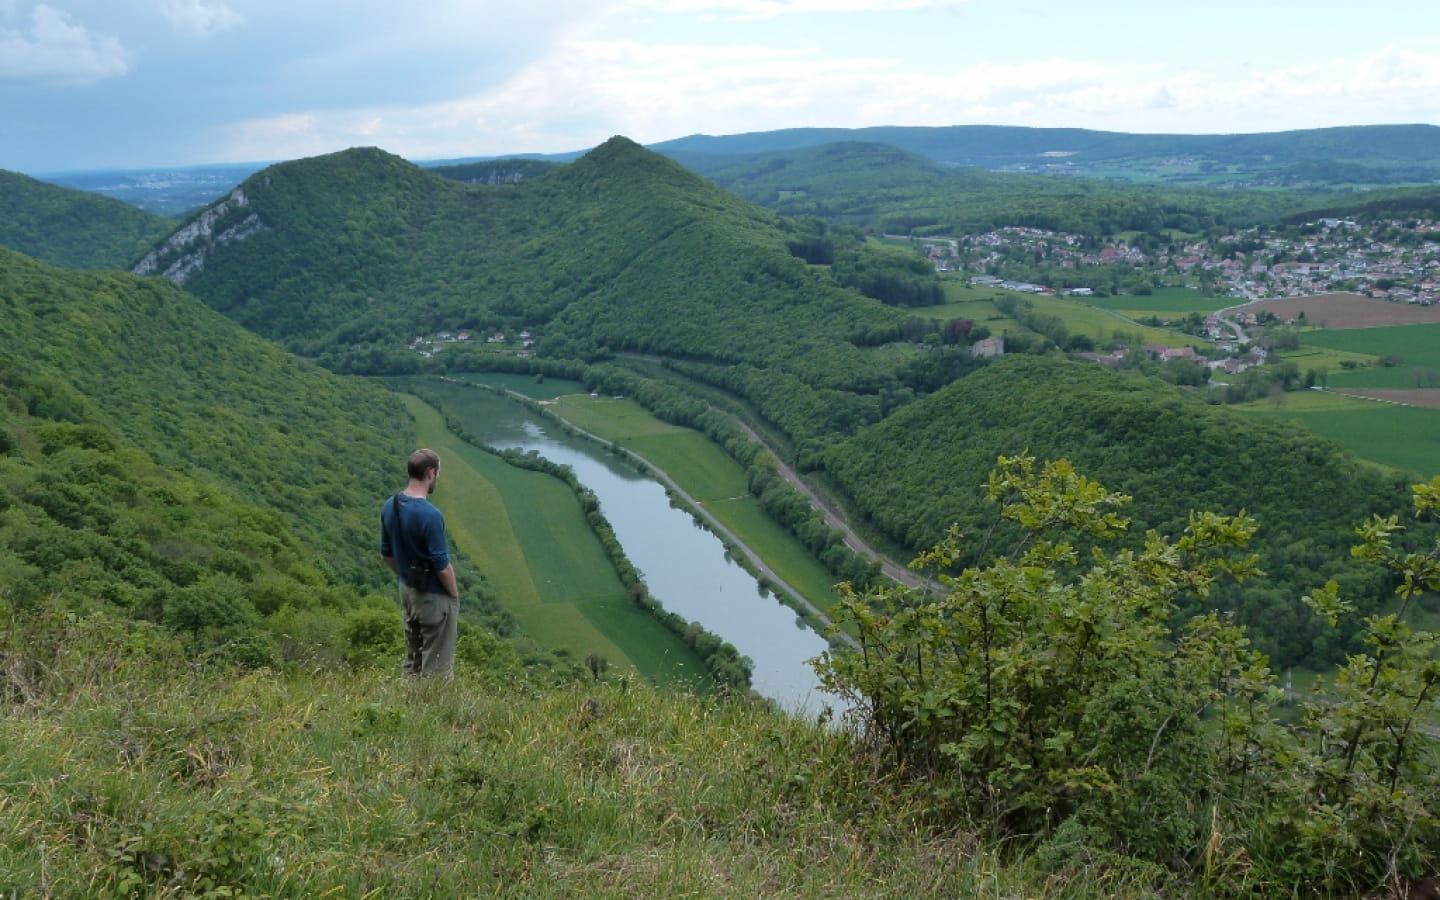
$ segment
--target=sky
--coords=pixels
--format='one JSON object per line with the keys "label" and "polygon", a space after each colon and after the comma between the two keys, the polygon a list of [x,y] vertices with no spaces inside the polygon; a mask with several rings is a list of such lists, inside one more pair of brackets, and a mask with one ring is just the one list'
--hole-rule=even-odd
{"label": "sky", "polygon": [[0,0],[0,168],[32,174],[286,160],[372,145],[416,161],[586,150],[617,134],[647,144],[695,134],[731,134],[797,127],[1000,125],[1085,128],[1136,133],[1246,133],[1365,124],[1440,123],[1440,4],[1430,0],[1206,0],[597,0]]}

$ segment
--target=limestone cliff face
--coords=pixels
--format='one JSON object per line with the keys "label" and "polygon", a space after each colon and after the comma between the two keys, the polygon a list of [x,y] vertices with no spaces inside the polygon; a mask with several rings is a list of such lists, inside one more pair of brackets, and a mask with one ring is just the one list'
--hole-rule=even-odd
{"label": "limestone cliff face", "polygon": [[248,210],[249,202],[242,186],[234,190],[223,200],[210,207],[174,233],[135,265],[131,272],[138,275],[161,275],[182,286],[202,270],[209,253],[216,247],[244,240],[267,228],[258,215]]}

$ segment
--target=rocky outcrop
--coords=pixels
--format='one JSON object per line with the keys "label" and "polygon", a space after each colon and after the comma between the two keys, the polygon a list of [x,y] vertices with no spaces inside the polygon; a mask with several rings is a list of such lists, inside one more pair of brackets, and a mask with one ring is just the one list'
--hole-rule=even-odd
{"label": "rocky outcrop", "polygon": [[181,286],[203,269],[207,256],[216,247],[241,241],[267,228],[255,212],[246,212],[249,202],[242,186],[232,191],[228,197],[201,213],[174,233],[133,267],[132,272],[138,275],[161,275]]}

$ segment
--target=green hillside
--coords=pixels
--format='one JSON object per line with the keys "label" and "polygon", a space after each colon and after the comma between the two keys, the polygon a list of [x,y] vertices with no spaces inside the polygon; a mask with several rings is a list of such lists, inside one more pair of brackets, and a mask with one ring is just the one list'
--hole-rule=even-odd
{"label": "green hillside", "polygon": [[1387,587],[1358,571],[1346,552],[1354,537],[1349,525],[1374,513],[1400,512],[1406,504],[1406,478],[1388,479],[1348,456],[1335,444],[1298,427],[1246,417],[1154,379],[1114,373],[1092,363],[1009,356],[905,408],[826,452],[825,466],[882,533],[917,551],[938,543],[953,523],[970,535],[963,547],[976,540],[987,516],[983,480],[999,456],[1025,451],[1041,459],[1065,458],[1109,488],[1133,496],[1131,535],[1181,533],[1192,509],[1251,514],[1262,523],[1253,545],[1268,576],[1264,585],[1220,586],[1208,601],[1236,611],[1280,666],[1312,660],[1338,661],[1337,647],[1320,642],[1318,624],[1298,599],[1331,577],[1339,578],[1372,609],[1385,602]]}
{"label": "green hillside", "polygon": [[8,388],[25,402],[30,413],[58,421],[97,425],[153,458],[155,463],[207,481],[299,522],[318,568],[363,582],[377,579],[371,549],[374,499],[395,481],[396,460],[408,454],[410,422],[397,402],[376,386],[333,376],[238,328],[164,281],[113,273],[71,273],[53,269],[11,252],[0,257],[0,294],[6,307],[0,361]]}
{"label": "green hillside", "polygon": [[[478,338],[494,332],[535,334],[535,353],[548,358],[595,359],[626,351],[701,360],[762,372],[764,388],[784,391],[770,412],[792,432],[822,431],[834,408],[859,421],[870,415],[857,395],[898,384],[904,359],[877,368],[868,347],[901,337],[904,313],[859,291],[904,302],[934,287],[934,274],[906,272],[885,248],[868,248],[858,233],[834,231],[818,221],[799,225],[751,204],[621,137],[568,166],[512,186],[466,185],[441,178],[377,150],[357,150],[273,167],[247,181],[234,196],[187,225],[143,263],[141,272],[172,273],[190,292],[245,326],[342,371],[391,374],[419,371],[422,359],[407,346],[416,335],[469,332],[470,345],[449,344],[426,368],[483,368],[495,362]],[[806,261],[816,249],[847,269]]]}
{"label": "green hillside", "polygon": [[215,235],[246,221],[244,240],[188,245],[175,241],[157,253],[145,270],[161,272],[204,251],[203,269],[183,281],[187,289],[246,326],[307,353],[361,345],[401,348],[417,333],[534,329],[545,353],[564,356],[590,355],[606,348],[709,355],[734,360],[791,355],[796,341],[837,343],[886,325],[892,317],[883,307],[813,278],[788,250],[782,221],[623,139],[615,139],[573,164],[516,185],[471,186],[440,178],[380,151],[360,150],[272,167],[241,186],[246,202],[228,209],[212,228]]}
{"label": "green hillside", "polygon": [[46,183],[21,174],[0,170],[0,245],[57,266],[86,269],[122,268],[129,265],[174,227],[174,222],[108,197]]}
{"label": "green hillside", "polygon": [[[365,619],[370,597],[388,597],[390,580],[375,558],[375,499],[395,487],[397,465],[411,449],[413,424],[397,400],[374,384],[333,376],[242,330],[167,283],[116,273],[80,273],[57,269],[8,251],[0,251],[0,541],[0,612],[29,613],[54,602],[161,622],[188,635],[197,647],[231,648],[256,662],[284,654],[335,657],[348,651],[347,628]],[[461,572],[474,589],[476,618],[486,610],[473,568],[463,563]],[[376,612],[387,626],[399,627],[386,599]]]}

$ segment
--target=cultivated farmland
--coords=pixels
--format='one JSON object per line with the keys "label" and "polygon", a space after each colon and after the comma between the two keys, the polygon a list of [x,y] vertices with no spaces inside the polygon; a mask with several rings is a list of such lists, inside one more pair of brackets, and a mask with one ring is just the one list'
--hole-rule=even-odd
{"label": "cultivated farmland", "polygon": [[1283,319],[1296,319],[1303,313],[1307,324],[1316,327],[1335,329],[1353,329],[1380,326],[1440,323],[1440,306],[1422,306],[1366,297],[1351,293],[1333,293],[1313,296],[1258,301],[1245,306],[1245,310],[1257,313],[1270,312]]}

